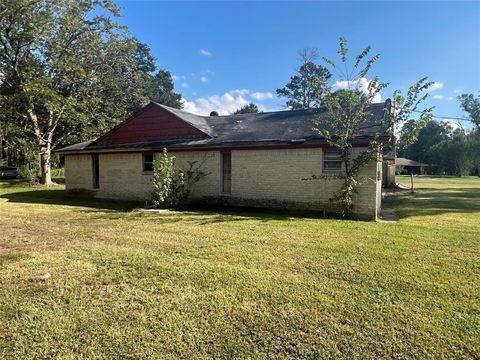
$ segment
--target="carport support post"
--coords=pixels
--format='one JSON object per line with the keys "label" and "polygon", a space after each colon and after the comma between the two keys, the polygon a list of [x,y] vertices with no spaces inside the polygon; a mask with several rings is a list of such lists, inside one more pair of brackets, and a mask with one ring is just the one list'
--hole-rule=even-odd
{"label": "carport support post", "polygon": [[414,194],[414,185],[413,178],[413,174],[414,173],[410,172],[411,184],[411,194]]}

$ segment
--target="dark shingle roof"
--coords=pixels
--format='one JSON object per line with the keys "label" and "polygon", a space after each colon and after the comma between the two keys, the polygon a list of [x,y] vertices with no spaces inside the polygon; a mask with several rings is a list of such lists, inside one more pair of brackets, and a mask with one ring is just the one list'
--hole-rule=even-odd
{"label": "dark shingle roof", "polygon": [[[58,152],[67,152],[108,149],[154,149],[166,147],[219,147],[224,146],[288,144],[310,142],[326,142],[314,129],[314,120],[327,115],[323,109],[299,110],[289,110],[272,112],[216,116],[200,116],[154,103],[156,105],[161,107],[209,135],[209,137],[198,139],[181,138],[170,140],[164,140],[111,145],[93,144],[94,140],[77,144],[58,150]],[[357,136],[358,140],[371,138],[378,134],[388,139],[382,119],[385,115],[385,103],[377,103],[371,105],[372,118],[361,128]]]}
{"label": "dark shingle roof", "polygon": [[153,102],[152,103],[160,107],[161,107],[177,116],[186,122],[200,130],[208,134],[212,132],[209,124],[207,120],[209,117],[200,116],[190,113],[177,109]]}
{"label": "dark shingle roof", "polygon": [[[315,125],[313,120],[327,115],[325,111],[318,109],[314,110],[291,110],[262,113],[230,115],[224,116],[205,117],[211,128],[213,135],[218,137],[218,141],[253,141],[257,142],[266,141],[289,141],[299,139],[303,139],[322,138],[319,134],[313,130]],[[380,122],[383,117],[384,104],[372,104],[372,111],[377,122],[366,124],[360,131],[359,136],[374,136],[375,133],[384,131]]]}

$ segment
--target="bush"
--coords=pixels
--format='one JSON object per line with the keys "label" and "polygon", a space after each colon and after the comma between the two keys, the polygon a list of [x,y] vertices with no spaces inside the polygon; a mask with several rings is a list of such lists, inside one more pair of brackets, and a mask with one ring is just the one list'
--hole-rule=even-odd
{"label": "bush", "polygon": [[36,164],[32,165],[34,166],[25,165],[21,165],[20,168],[23,174],[26,179],[34,181],[39,179],[40,175],[40,169],[38,165]]}
{"label": "bush", "polygon": [[159,158],[154,160],[153,190],[152,199],[153,203],[156,207],[165,208],[178,208],[186,205],[190,191],[191,186],[207,174],[201,171],[199,166],[195,167],[196,162],[189,163],[189,169],[185,171],[175,167],[175,156],[169,156],[165,148],[162,154]]}

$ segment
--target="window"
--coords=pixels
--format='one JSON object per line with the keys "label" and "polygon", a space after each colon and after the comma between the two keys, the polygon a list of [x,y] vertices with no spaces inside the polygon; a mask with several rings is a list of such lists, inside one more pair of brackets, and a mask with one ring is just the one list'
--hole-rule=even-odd
{"label": "window", "polygon": [[340,151],[332,150],[328,150],[324,152],[323,167],[323,171],[325,172],[336,173],[340,172],[341,168],[342,168],[341,153]]}
{"label": "window", "polygon": [[223,153],[221,154],[222,158],[222,192],[227,194],[231,193],[231,153]]}
{"label": "window", "polygon": [[150,154],[143,154],[142,158],[143,160],[143,171],[146,172],[153,171],[153,167],[154,157],[153,153],[148,153]]}
{"label": "window", "polygon": [[93,183],[93,187],[94,189],[98,189],[99,187],[99,160],[98,155],[92,155],[92,167]]}

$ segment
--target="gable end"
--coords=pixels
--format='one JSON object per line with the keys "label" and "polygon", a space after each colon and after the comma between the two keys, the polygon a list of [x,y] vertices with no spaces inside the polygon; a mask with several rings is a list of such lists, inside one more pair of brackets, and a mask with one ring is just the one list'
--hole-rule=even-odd
{"label": "gable end", "polygon": [[121,123],[116,126],[93,142],[88,146],[100,145],[123,144],[151,141],[168,140],[186,138],[210,138],[208,134],[192,125],[171,112],[156,104],[151,103],[137,112]]}

